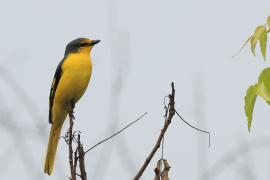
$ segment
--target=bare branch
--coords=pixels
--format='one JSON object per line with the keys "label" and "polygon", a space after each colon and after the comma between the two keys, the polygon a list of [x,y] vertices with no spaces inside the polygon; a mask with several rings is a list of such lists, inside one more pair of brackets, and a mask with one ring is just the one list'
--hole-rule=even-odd
{"label": "bare branch", "polygon": [[149,155],[140,169],[134,178],[134,180],[138,180],[142,175],[148,165],[156,152],[160,146],[162,140],[167,129],[168,128],[175,113],[175,94],[174,83],[172,82],[171,84],[172,92],[169,96],[170,101],[169,104],[169,112],[168,117],[167,117],[163,127],[156,143],[154,147]]}
{"label": "bare branch", "polygon": [[161,168],[160,170],[161,164],[161,160],[158,160],[156,167],[154,170],[155,174],[155,176],[154,180],[160,180]]}
{"label": "bare branch", "polygon": [[[78,146],[76,150],[74,153],[74,159],[73,166],[73,170],[78,177],[77,171],[75,170],[77,170],[78,156],[79,152],[78,154]],[[81,177],[80,175],[79,177]]]}
{"label": "bare branch", "polygon": [[78,148],[77,148],[79,156],[80,170],[81,175],[80,176],[82,180],[87,180],[87,174],[85,170],[84,153],[85,155],[83,147],[80,140],[80,133],[78,136]]}
{"label": "bare branch", "polygon": [[69,162],[70,166],[71,180],[76,180],[76,166],[74,169],[73,154],[72,142],[73,140],[73,121],[74,117],[73,113],[74,105],[71,105],[69,112],[70,128],[69,126],[68,133],[68,139],[69,155]]}

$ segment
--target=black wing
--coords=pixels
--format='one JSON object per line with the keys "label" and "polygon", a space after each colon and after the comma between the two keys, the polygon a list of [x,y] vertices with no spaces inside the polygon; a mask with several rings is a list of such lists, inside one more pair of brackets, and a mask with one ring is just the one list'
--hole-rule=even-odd
{"label": "black wing", "polygon": [[59,64],[57,67],[54,77],[51,87],[50,91],[49,102],[49,123],[53,123],[52,120],[52,110],[54,98],[56,90],[58,86],[59,82],[61,78],[62,70],[62,65],[65,59],[65,57]]}

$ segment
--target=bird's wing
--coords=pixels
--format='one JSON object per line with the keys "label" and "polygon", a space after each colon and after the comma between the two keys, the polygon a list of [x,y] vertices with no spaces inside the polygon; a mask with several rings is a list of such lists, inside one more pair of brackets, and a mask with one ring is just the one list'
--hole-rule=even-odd
{"label": "bird's wing", "polygon": [[59,82],[61,78],[62,72],[62,65],[65,59],[65,57],[59,64],[57,67],[54,77],[51,87],[50,91],[49,102],[49,123],[53,123],[52,120],[52,111],[53,103],[55,95],[56,90],[58,86]]}

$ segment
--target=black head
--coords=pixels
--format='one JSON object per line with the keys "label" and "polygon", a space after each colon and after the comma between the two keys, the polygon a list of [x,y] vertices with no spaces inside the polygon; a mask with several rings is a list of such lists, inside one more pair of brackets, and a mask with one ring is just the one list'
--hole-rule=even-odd
{"label": "black head", "polygon": [[83,50],[89,50],[90,53],[90,51],[94,45],[100,42],[100,40],[93,40],[86,38],[78,38],[74,40],[69,43],[68,44],[66,47],[65,56],[69,54],[70,53],[74,53],[79,52]]}

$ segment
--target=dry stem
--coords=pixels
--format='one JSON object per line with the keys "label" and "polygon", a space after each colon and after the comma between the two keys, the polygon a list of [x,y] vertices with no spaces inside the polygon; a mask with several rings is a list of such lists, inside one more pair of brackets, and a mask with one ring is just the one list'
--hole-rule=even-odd
{"label": "dry stem", "polygon": [[175,106],[174,108],[175,102],[174,97],[175,99],[175,94],[174,83],[172,82],[171,84],[172,92],[169,96],[170,101],[169,104],[169,113],[168,117],[167,117],[163,127],[155,145],[151,152],[138,172],[134,178],[134,180],[138,180],[142,175],[148,165],[156,152],[160,146],[162,140],[166,131],[170,124],[173,116],[174,116],[175,112]]}
{"label": "dry stem", "polygon": [[79,161],[80,165],[79,166],[81,175],[80,176],[82,180],[87,180],[87,174],[85,170],[84,154],[84,150],[82,145],[80,141],[80,133],[78,136],[78,146],[77,148],[79,156]]}
{"label": "dry stem", "polygon": [[163,161],[164,167],[164,168],[161,174],[161,180],[169,180],[169,175],[168,174],[171,167],[166,159],[161,160]]}
{"label": "dry stem", "polygon": [[154,170],[155,174],[155,176],[154,180],[160,180],[161,168],[160,170],[161,164],[161,160],[158,160],[156,167]]}
{"label": "dry stem", "polygon": [[74,169],[73,154],[72,142],[73,140],[73,118],[74,120],[73,111],[74,106],[71,106],[71,110],[70,108],[69,113],[70,126],[68,130],[68,139],[69,155],[69,160],[70,168],[71,176],[71,180],[76,180],[76,165]]}
{"label": "dry stem", "polygon": [[[78,134],[78,138],[77,139],[75,133],[73,130],[73,120],[75,119],[73,113],[74,105],[75,104],[71,103],[71,107],[69,111],[70,128],[69,126],[69,128],[65,139],[68,145],[69,151],[69,160],[71,176],[70,180],[76,180],[76,176],[78,176],[83,180],[87,180],[87,174],[85,170],[85,166],[84,157],[85,151],[84,153],[83,147],[80,140],[80,134]],[[75,152],[73,154],[73,150],[72,143],[73,141],[77,143],[77,147]],[[79,162],[80,174],[77,173],[77,166],[79,160]]]}

